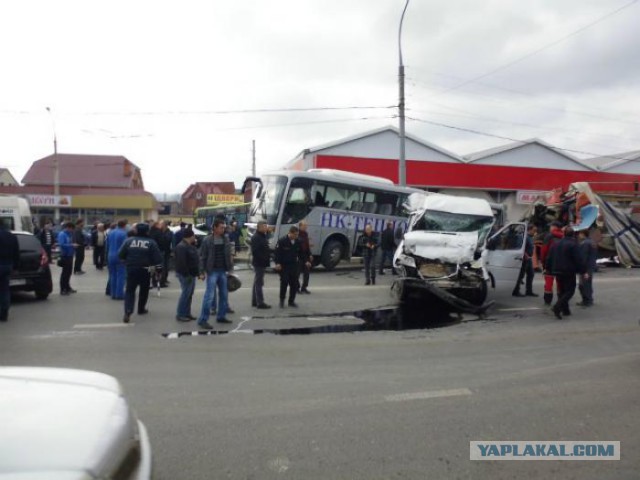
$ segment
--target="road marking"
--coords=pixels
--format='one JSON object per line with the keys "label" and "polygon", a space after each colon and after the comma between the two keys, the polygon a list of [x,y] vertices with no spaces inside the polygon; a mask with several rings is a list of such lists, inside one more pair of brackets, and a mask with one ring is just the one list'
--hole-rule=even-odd
{"label": "road marking", "polygon": [[526,311],[541,310],[541,307],[520,307],[518,308],[510,308],[498,309],[498,311],[508,312],[513,311]]}
{"label": "road marking", "polygon": [[456,396],[465,396],[472,395],[472,392],[467,388],[463,388],[459,389],[455,389],[434,391],[430,391],[410,393],[406,393],[391,395],[387,395],[383,398],[388,402],[395,402],[417,400],[436,398]]}
{"label": "road marking", "polygon": [[129,327],[135,325],[135,323],[126,323],[128,324],[122,322],[118,323],[114,323],[92,324],[77,324],[72,328],[83,329],[88,329],[97,328],[95,329],[118,328]]}

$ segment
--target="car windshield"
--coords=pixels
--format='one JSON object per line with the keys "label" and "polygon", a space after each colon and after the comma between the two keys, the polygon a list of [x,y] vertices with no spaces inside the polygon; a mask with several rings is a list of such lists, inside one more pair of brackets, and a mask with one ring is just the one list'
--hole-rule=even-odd
{"label": "car windshield", "polygon": [[257,198],[255,198],[251,207],[249,218],[249,222],[256,223],[259,221],[265,221],[272,225],[276,223],[282,199],[287,183],[287,178],[283,176],[266,176],[262,178],[262,187]]}
{"label": "car windshield", "polygon": [[414,231],[418,230],[436,232],[478,232],[479,245],[483,243],[494,221],[494,217],[475,215],[459,214],[432,210],[428,210],[416,217],[412,229]]}

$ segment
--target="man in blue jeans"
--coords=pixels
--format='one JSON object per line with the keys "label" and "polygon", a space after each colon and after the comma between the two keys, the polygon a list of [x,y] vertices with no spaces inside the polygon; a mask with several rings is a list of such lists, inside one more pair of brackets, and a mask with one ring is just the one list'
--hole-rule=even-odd
{"label": "man in blue jeans", "polygon": [[175,271],[181,287],[181,294],[178,302],[176,320],[184,322],[197,319],[191,315],[192,299],[196,281],[199,275],[199,257],[198,252],[195,246],[195,236],[192,229],[185,229],[181,236],[181,240],[176,246],[174,250],[175,254]]}
{"label": "man in blue jeans", "polygon": [[218,323],[232,323],[225,316],[227,312],[228,298],[227,274],[233,267],[231,255],[231,244],[227,235],[225,236],[226,222],[217,217],[214,222],[212,234],[205,238],[200,248],[200,278],[206,281],[206,289],[198,322],[199,327],[209,330],[213,328],[208,322],[211,310],[212,302],[216,288],[218,302],[216,315]]}

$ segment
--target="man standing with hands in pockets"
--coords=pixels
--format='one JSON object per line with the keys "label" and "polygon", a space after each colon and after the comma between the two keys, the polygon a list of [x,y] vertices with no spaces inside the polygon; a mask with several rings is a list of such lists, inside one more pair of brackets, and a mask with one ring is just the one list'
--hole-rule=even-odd
{"label": "man standing with hands in pockets", "polygon": [[[298,287],[299,265],[303,260],[303,254],[300,242],[298,238],[299,230],[297,226],[291,226],[288,234],[280,238],[277,243],[275,251],[275,260],[276,264],[275,269],[280,273],[280,308],[284,308],[284,301],[286,296],[287,288],[289,286],[289,294],[288,305],[295,308],[299,307],[295,302]],[[305,262],[307,263],[310,268],[310,262]]]}
{"label": "man standing with hands in pockets", "polygon": [[254,280],[252,294],[252,306],[259,309],[268,309],[272,307],[265,303],[263,291],[265,272],[270,263],[270,253],[267,236],[268,227],[267,223],[263,221],[259,221],[257,225],[257,230],[251,241],[252,264],[254,271]]}

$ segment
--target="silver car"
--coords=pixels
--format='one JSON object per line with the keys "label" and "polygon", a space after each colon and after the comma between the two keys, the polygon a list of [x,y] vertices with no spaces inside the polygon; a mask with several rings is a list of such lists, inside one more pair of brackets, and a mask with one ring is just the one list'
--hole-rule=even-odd
{"label": "silver car", "polygon": [[115,479],[132,480],[150,479],[152,473],[151,450],[146,428],[136,417],[123,395],[122,387],[115,378],[105,374],[90,371],[54,368],[14,367],[0,367],[0,479],[63,480]]}

